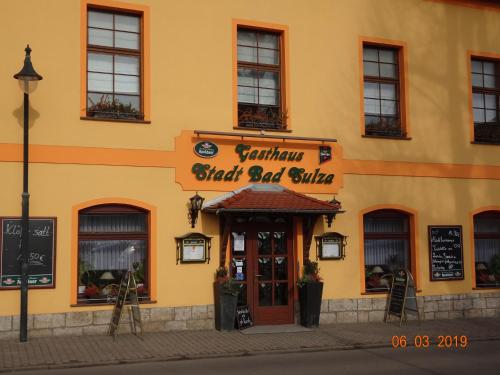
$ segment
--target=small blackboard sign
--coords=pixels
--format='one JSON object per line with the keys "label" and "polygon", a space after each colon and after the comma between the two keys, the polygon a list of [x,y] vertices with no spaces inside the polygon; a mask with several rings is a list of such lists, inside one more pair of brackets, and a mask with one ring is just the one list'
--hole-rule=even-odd
{"label": "small blackboard sign", "polygon": [[[56,218],[30,218],[29,223],[29,243],[28,260],[29,264],[28,273],[28,286],[38,288],[55,288],[55,264],[56,222]],[[0,237],[0,288],[19,288],[21,283],[20,258],[21,237],[22,233],[21,218],[0,218],[0,226],[1,230]]]}
{"label": "small blackboard sign", "polygon": [[385,321],[388,322],[391,315],[394,315],[400,318],[400,327],[403,320],[407,321],[407,313],[411,312],[417,315],[419,321],[420,323],[420,318],[417,301],[415,283],[412,275],[408,269],[400,269],[395,274],[392,281]]}
{"label": "small blackboard sign", "polygon": [[431,281],[450,280],[464,280],[463,251],[462,226],[456,225],[450,225],[448,226],[428,226],[430,256],[429,254],[430,268],[430,275]]}
{"label": "small blackboard sign", "polygon": [[253,322],[251,316],[248,305],[241,305],[243,306],[238,306],[236,310],[236,318],[238,326],[240,330],[248,328],[253,326]]}
{"label": "small blackboard sign", "polygon": [[408,273],[404,269],[400,269],[394,276],[389,298],[389,302],[388,313],[396,316],[401,317],[403,313],[404,305],[405,300],[407,291],[408,283]]}

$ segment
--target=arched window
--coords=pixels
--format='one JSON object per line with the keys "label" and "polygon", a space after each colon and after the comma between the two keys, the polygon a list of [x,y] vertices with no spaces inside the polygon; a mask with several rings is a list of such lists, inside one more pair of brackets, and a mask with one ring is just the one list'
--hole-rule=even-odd
{"label": "arched window", "polygon": [[79,211],[78,228],[78,303],[111,303],[116,295],[121,278],[127,270],[133,271],[137,282],[139,299],[148,298],[148,289],[149,228],[149,212],[140,208],[124,205],[98,205]]}
{"label": "arched window", "polygon": [[500,211],[487,211],[474,216],[474,242],[475,254],[476,286],[489,288],[494,287],[500,288]]}
{"label": "arched window", "polygon": [[364,215],[364,245],[365,277],[365,288],[367,292],[387,292],[390,288],[391,274],[401,268],[411,269],[410,219],[408,214],[394,210],[377,210]]}

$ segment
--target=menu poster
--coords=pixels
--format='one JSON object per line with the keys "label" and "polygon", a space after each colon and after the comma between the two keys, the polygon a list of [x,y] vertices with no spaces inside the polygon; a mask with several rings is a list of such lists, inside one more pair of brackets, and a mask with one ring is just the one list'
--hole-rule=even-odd
{"label": "menu poster", "polygon": [[429,238],[429,246],[430,252],[429,256],[430,262],[430,275],[431,281],[454,280],[460,280],[464,279],[463,253],[463,246],[462,227],[457,225],[428,226]]}

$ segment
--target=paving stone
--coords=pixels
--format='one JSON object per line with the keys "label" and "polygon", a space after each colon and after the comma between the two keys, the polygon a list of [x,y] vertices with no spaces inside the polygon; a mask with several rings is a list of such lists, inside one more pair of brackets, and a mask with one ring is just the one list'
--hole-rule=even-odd
{"label": "paving stone", "polygon": [[471,309],[469,310],[464,310],[464,314],[465,318],[477,318],[481,317],[482,313],[482,310],[480,309]]}
{"label": "paving stone", "polygon": [[207,305],[198,305],[196,306],[192,306],[192,319],[198,320],[199,319],[207,319],[208,317],[208,312]]}
{"label": "paving stone", "polygon": [[93,314],[93,324],[96,325],[106,324],[109,325],[111,319],[112,313],[111,309],[110,311],[94,311]]}
{"label": "paving stone", "polygon": [[473,300],[469,298],[470,299],[466,299],[453,301],[453,306],[454,310],[464,310],[473,308]]}
{"label": "paving stone", "polygon": [[58,313],[56,314],[46,314],[34,315],[34,329],[60,328],[65,327],[66,314],[62,313]]}
{"label": "paving stone", "polygon": [[89,311],[84,311],[86,312],[75,312],[67,313],[66,316],[66,326],[69,327],[78,327],[91,325],[93,321],[93,312]]}
{"label": "paving stone", "polygon": [[186,328],[189,330],[211,330],[215,329],[215,323],[213,319],[203,319],[201,320],[191,320],[186,322]]}
{"label": "paving stone", "polygon": [[355,299],[335,299],[329,301],[329,312],[348,311],[356,311],[357,309],[357,300]]}
{"label": "paving stone", "polygon": [[163,307],[161,308],[152,308],[150,312],[150,320],[153,321],[161,321],[174,320],[175,315],[174,314],[174,308],[172,307]]}
{"label": "paving stone", "polygon": [[373,303],[371,298],[364,298],[362,299],[358,299],[357,302],[357,307],[358,311],[372,311],[373,307]]}
{"label": "paving stone", "polygon": [[53,331],[53,336],[82,336],[83,334],[83,328],[81,327],[68,327],[64,328],[54,328]]}
{"label": "paving stone", "polygon": [[166,325],[165,321],[151,321],[149,322],[144,322],[142,325],[144,332],[161,332],[166,330],[165,325]]}
{"label": "paving stone", "polygon": [[484,298],[478,298],[473,300],[473,308],[476,309],[482,309],[486,308],[486,299]]}
{"label": "paving stone", "polygon": [[453,310],[453,303],[450,299],[450,301],[439,301],[437,302],[438,306],[438,311],[440,311],[440,312]]}
{"label": "paving stone", "polygon": [[500,308],[500,298],[486,298],[486,307],[489,308]]}
{"label": "paving stone", "polygon": [[447,311],[439,311],[435,313],[435,319],[449,319],[449,312]]}
{"label": "paving stone", "polygon": [[427,301],[427,299],[424,305],[424,312],[434,312],[438,311],[438,303],[435,301]]}
{"label": "paving stone", "polygon": [[497,310],[495,309],[483,309],[482,312],[482,317],[489,318],[495,318],[497,315]]}
{"label": "paving stone", "polygon": [[337,312],[337,322],[340,323],[353,323],[357,322],[357,312],[353,311],[339,311],[341,312]]}
{"label": "paving stone", "polygon": [[173,320],[175,321],[167,321],[165,327],[167,331],[176,330],[186,330],[187,328],[187,326],[186,321],[177,321]]}
{"label": "paving stone", "polygon": [[434,320],[435,318],[435,312],[425,312],[424,315],[424,320]]}
{"label": "paving stone", "polygon": [[108,329],[109,329],[109,325],[92,325],[94,326],[83,327],[83,335],[101,335],[99,336],[107,335]]}
{"label": "paving stone", "polygon": [[329,304],[329,300],[322,300],[321,303],[321,308],[320,312],[323,313],[324,313],[328,312],[329,306],[328,308]]}
{"label": "paving stone", "polygon": [[385,311],[387,307],[387,298],[372,298],[372,309],[376,311],[379,310],[383,310]]}
{"label": "paving stone", "polygon": [[177,321],[186,321],[191,319],[192,317],[192,311],[191,307],[175,307],[174,310],[175,318],[173,318]]}
{"label": "paving stone", "polygon": [[369,314],[369,321],[372,322],[383,322],[385,317],[385,311],[370,311]]}
{"label": "paving stone", "polygon": [[0,316],[0,331],[11,331],[13,328],[12,323],[13,317],[11,316]]}
{"label": "paving stone", "polygon": [[[53,334],[53,330],[51,329],[34,329],[30,331],[28,331],[28,340],[29,338],[30,337],[45,337],[52,336]],[[19,337],[19,332],[18,335]]]}
{"label": "paving stone", "polygon": [[336,323],[337,320],[336,313],[333,312],[325,313],[322,312],[320,315],[320,324],[331,324]]}
{"label": "paving stone", "polygon": [[[20,317],[19,315],[16,315],[12,316],[12,329],[15,330],[19,330],[20,321]],[[28,319],[27,324],[28,329],[33,329],[34,327],[34,315],[28,315]]]}
{"label": "paving stone", "polygon": [[369,312],[367,311],[359,311],[358,314],[358,322],[362,323],[366,323],[369,322]]}
{"label": "paving stone", "polygon": [[[464,311],[462,310],[458,310],[460,311],[450,311],[449,314],[449,319],[455,319],[464,318]],[[455,302],[457,302],[456,300]]]}

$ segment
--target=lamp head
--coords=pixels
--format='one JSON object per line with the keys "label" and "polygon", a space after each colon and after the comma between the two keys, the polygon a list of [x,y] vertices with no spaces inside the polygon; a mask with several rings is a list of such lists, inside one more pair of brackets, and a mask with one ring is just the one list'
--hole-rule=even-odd
{"label": "lamp head", "polygon": [[25,50],[26,54],[23,67],[18,73],[13,76],[14,78],[18,80],[20,86],[24,93],[28,94],[32,92],[36,89],[38,81],[42,80],[44,78],[36,72],[33,67],[30,54],[32,51],[28,44]]}

